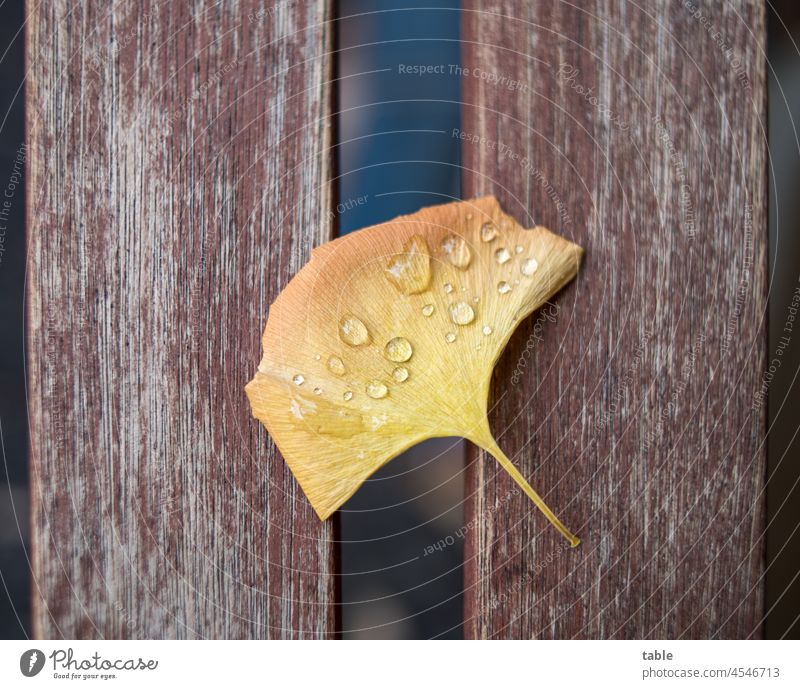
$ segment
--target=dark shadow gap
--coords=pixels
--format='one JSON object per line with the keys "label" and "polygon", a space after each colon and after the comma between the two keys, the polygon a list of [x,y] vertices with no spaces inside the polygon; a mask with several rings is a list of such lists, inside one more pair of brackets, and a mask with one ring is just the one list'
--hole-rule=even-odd
{"label": "dark shadow gap", "polygon": [[[344,0],[337,4],[336,39],[336,205],[334,211],[338,231],[343,234],[428,206],[460,198],[459,143],[450,134],[459,125],[459,3],[444,3],[438,8],[416,9],[412,3],[399,3],[387,12],[364,0]],[[339,512],[341,638],[462,638],[463,613],[463,519],[464,451],[460,439],[435,439],[414,447],[377,472]]]}

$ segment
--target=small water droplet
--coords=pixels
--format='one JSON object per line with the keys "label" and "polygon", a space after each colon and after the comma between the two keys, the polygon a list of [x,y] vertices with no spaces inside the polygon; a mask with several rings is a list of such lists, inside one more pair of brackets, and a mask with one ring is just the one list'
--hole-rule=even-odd
{"label": "small water droplet", "polygon": [[473,308],[465,302],[458,302],[450,305],[450,313],[451,319],[455,324],[462,325],[466,325],[474,321],[475,315]]}
{"label": "small water droplet", "polygon": [[397,363],[408,361],[411,357],[413,353],[413,349],[410,343],[406,338],[400,337],[395,337],[386,344],[384,351],[386,358]]}
{"label": "small water droplet", "polygon": [[450,332],[445,335],[445,339],[448,343],[452,343],[456,340],[456,336],[454,333]]}
{"label": "small water droplet", "polygon": [[327,368],[333,373],[338,376],[342,376],[346,371],[346,369],[342,360],[342,359],[336,356],[330,356],[327,363]]}
{"label": "small water droplet", "polygon": [[301,374],[296,374],[292,379],[293,383],[297,385],[302,385],[305,381],[305,377]]}
{"label": "small water droplet", "polygon": [[511,256],[510,252],[504,247],[502,247],[495,252],[495,258],[498,264],[504,264],[510,260]]}
{"label": "small water droplet", "polygon": [[315,387],[314,390],[314,394],[319,395],[323,394],[322,393],[322,389],[318,387]]}
{"label": "small water droplet", "polygon": [[339,335],[342,341],[351,346],[361,346],[371,342],[371,337],[366,326],[361,320],[354,316],[348,314],[343,317],[339,324]]}
{"label": "small water droplet", "polygon": [[428,317],[432,315],[434,311],[434,305],[432,304],[427,304],[422,308],[422,312],[424,316]]}
{"label": "small water droplet", "polygon": [[534,274],[538,267],[538,262],[533,258],[529,258],[523,262],[521,266],[521,271],[523,275],[530,276]]}
{"label": "small water droplet", "polygon": [[452,284],[450,283],[445,283],[443,287],[445,293],[452,293],[454,289]]}
{"label": "small water droplet", "polygon": [[516,245],[515,248],[515,253],[518,254],[522,253],[523,251],[524,250],[522,245]]}
{"label": "small water droplet", "polygon": [[498,292],[501,294],[506,294],[512,290],[511,285],[505,281],[501,281],[498,285]]}
{"label": "small water droplet", "polygon": [[486,222],[481,226],[480,233],[480,237],[483,242],[491,242],[497,237],[498,233],[496,227],[490,222]]}
{"label": "small water droplet", "polygon": [[401,293],[408,295],[424,292],[428,287],[431,275],[430,266],[430,252],[426,240],[420,235],[412,235],[403,248],[403,252],[395,255],[390,259],[385,268],[387,277]]}
{"label": "small water droplet", "polygon": [[481,349],[481,345],[479,342],[476,346],[476,350],[480,350]]}
{"label": "small water droplet", "polygon": [[374,399],[380,399],[386,397],[388,393],[388,387],[379,380],[374,380],[367,384],[366,388],[366,392],[368,396]]}
{"label": "small water droplet", "polygon": [[321,359],[321,355],[320,354],[316,354],[314,358],[315,358],[316,361],[319,361]]}
{"label": "small water droplet", "polygon": [[466,219],[469,220],[471,220],[473,218],[473,214],[471,213],[467,213],[466,215]]}
{"label": "small water droplet", "polygon": [[475,296],[473,299],[474,304],[475,303],[478,303],[480,301],[480,297],[479,296]]}
{"label": "small water droplet", "polygon": [[407,380],[409,376],[408,370],[404,367],[398,367],[393,370],[392,374],[394,379],[398,382],[403,382]]}
{"label": "small water droplet", "polygon": [[463,238],[454,234],[448,234],[442,241],[441,248],[451,264],[462,270],[466,269],[470,264],[472,256],[471,250]]}
{"label": "small water droplet", "polygon": [[492,334],[493,331],[490,325],[485,325],[482,330],[483,334],[487,336]]}
{"label": "small water droplet", "polygon": [[353,397],[353,392],[348,390],[343,395],[343,399],[346,401],[350,401]]}

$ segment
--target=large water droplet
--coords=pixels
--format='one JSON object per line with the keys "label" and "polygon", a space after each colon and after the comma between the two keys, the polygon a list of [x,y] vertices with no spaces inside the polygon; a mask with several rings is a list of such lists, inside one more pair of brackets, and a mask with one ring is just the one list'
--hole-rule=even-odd
{"label": "large water droplet", "polygon": [[449,294],[453,292],[454,288],[452,284],[450,283],[445,283],[443,286],[445,293]]}
{"label": "large water droplet", "polygon": [[434,305],[432,304],[427,304],[422,308],[422,312],[424,316],[428,317],[432,315],[434,311]]}
{"label": "large water droplet", "polygon": [[466,325],[474,321],[475,315],[473,308],[465,302],[458,302],[450,305],[450,313],[451,319],[455,324],[462,325]]}
{"label": "large water droplet", "polygon": [[510,252],[504,246],[495,252],[495,259],[500,265],[504,264],[510,260],[511,256]]}
{"label": "large water droplet", "polygon": [[445,340],[449,343],[453,343],[456,339],[456,335],[452,332],[448,332],[445,336]]}
{"label": "large water droplet", "polygon": [[398,382],[403,382],[407,380],[409,376],[408,370],[404,367],[398,367],[393,370],[392,374],[394,379]]}
{"label": "large water droplet", "polygon": [[529,258],[521,263],[521,271],[523,275],[530,276],[534,274],[538,267],[538,262],[533,258]]}
{"label": "large water droplet", "polygon": [[498,232],[495,226],[490,222],[486,222],[481,226],[480,233],[480,237],[483,242],[490,242],[494,240],[497,236]]}
{"label": "large water droplet", "polygon": [[412,347],[409,341],[402,337],[395,337],[386,344],[384,352],[387,359],[398,363],[408,361],[411,357],[413,353]]}
{"label": "large water droplet", "polygon": [[334,356],[330,356],[327,363],[327,368],[333,373],[338,376],[341,376],[345,374],[346,370],[345,366],[341,358]]}
{"label": "large water droplet", "polygon": [[292,379],[293,383],[297,385],[302,385],[305,381],[305,377],[301,374],[296,374]]}
{"label": "large water droplet", "polygon": [[502,281],[498,283],[498,292],[501,294],[505,294],[509,293],[512,289],[511,285],[506,281]]}
{"label": "large water droplet", "polygon": [[472,256],[471,251],[465,240],[461,236],[450,234],[443,239],[441,246],[450,263],[460,269],[464,270],[469,266]]}
{"label": "large water droplet", "polygon": [[352,400],[353,396],[353,392],[348,390],[343,395],[343,400],[348,401]]}
{"label": "large water droplet", "polygon": [[342,341],[351,346],[361,346],[371,342],[371,337],[365,324],[359,319],[352,315],[346,315],[341,320],[339,326],[339,334]]}
{"label": "large water droplet", "polygon": [[485,325],[482,329],[483,334],[486,336],[491,335],[493,331],[490,325]]}
{"label": "large water droplet", "polygon": [[420,293],[426,290],[429,284],[431,275],[430,266],[430,252],[425,239],[420,235],[412,235],[404,247],[403,252],[392,256],[385,268],[387,276],[400,292],[407,295]]}
{"label": "large water droplet", "polygon": [[388,393],[388,387],[379,380],[374,380],[367,384],[366,388],[366,392],[368,396],[374,399],[380,399],[386,397]]}

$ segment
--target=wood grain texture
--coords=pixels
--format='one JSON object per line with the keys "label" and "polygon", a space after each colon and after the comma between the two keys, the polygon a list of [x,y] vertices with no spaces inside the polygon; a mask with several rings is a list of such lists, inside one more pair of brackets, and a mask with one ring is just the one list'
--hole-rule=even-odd
{"label": "wood grain texture", "polygon": [[469,0],[463,19],[463,129],[464,199],[491,192],[525,225],[544,224],[586,248],[585,262],[574,284],[519,330],[496,370],[493,428],[498,441],[526,477],[584,542],[571,551],[521,494],[506,500],[512,482],[492,459],[473,451],[468,470],[466,568],[466,636],[474,637],[553,638],[739,638],[760,636],[763,610],[764,410],[757,400],[766,362],[766,258],[765,17],[762,2],[695,3],[673,2],[641,3],[601,0],[575,4]]}
{"label": "wood grain texture", "polygon": [[330,8],[326,0],[264,4],[256,1],[103,3],[60,0],[50,3],[29,2],[27,32],[30,168],[27,332],[33,503],[34,626],[37,637],[211,637],[325,637],[334,634],[333,525],[319,521],[259,423],[252,419],[244,390],[261,356],[260,339],[269,303],[309,256],[311,247],[330,238],[329,207]]}

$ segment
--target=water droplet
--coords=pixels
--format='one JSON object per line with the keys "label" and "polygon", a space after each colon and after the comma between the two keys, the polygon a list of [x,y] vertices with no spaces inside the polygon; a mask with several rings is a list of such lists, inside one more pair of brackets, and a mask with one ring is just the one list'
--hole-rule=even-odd
{"label": "water droplet", "polygon": [[501,294],[506,294],[512,290],[511,285],[505,281],[501,281],[498,285],[498,292]]}
{"label": "water droplet", "polygon": [[293,399],[290,403],[290,407],[289,410],[293,417],[302,421],[305,417],[305,411],[313,411],[313,407],[310,406],[305,409],[298,400]]}
{"label": "water droplet", "polygon": [[449,234],[442,240],[441,247],[451,264],[462,270],[466,269],[470,264],[472,256],[471,250],[464,239],[457,235]]}
{"label": "water droplet", "polygon": [[394,379],[398,382],[403,382],[407,380],[409,376],[408,370],[404,367],[398,367],[393,370],[392,374]]}
{"label": "water droplet", "polygon": [[473,301],[474,303],[478,303],[480,301],[480,297],[476,296],[473,299]]}
{"label": "water droplet", "polygon": [[518,254],[522,253],[523,251],[524,250],[522,245],[516,245],[515,248],[515,253]]}
{"label": "water droplet", "polygon": [[466,325],[474,321],[475,315],[473,308],[465,302],[458,302],[450,305],[450,313],[451,319],[455,324],[462,325]]}
{"label": "water droplet", "polygon": [[430,251],[424,238],[420,235],[412,235],[403,248],[403,252],[392,256],[385,268],[387,276],[400,292],[407,295],[424,292],[428,287],[431,275],[430,266]]}
{"label": "water droplet", "polygon": [[523,275],[530,276],[537,270],[538,266],[538,262],[533,258],[529,258],[523,262],[521,266],[521,271]]}
{"label": "water droplet", "polygon": [[346,315],[341,320],[339,324],[339,334],[342,341],[351,346],[361,346],[371,342],[371,337],[367,328],[361,320],[352,315]]}
{"label": "water droplet", "polygon": [[374,399],[380,399],[386,397],[388,393],[388,387],[379,380],[374,380],[367,384],[366,388],[366,392],[368,396]]}
{"label": "water droplet", "polygon": [[343,399],[346,401],[350,401],[353,397],[353,392],[348,390],[343,395]]}
{"label": "water droplet", "polygon": [[476,350],[480,350],[481,349],[481,345],[479,342],[476,346]]}
{"label": "water droplet", "polygon": [[511,257],[510,253],[504,246],[495,252],[495,258],[497,262],[502,265],[509,261]]}
{"label": "water droplet", "polygon": [[322,389],[318,387],[315,387],[314,390],[314,394],[319,395],[323,394],[322,393]]}
{"label": "water droplet", "polygon": [[432,304],[427,304],[422,308],[422,312],[424,316],[428,317],[432,315],[434,311],[434,305]]}
{"label": "water droplet", "polygon": [[491,242],[497,237],[498,233],[496,227],[490,222],[486,222],[481,226],[480,233],[480,237],[483,242]]}
{"label": "water droplet", "polygon": [[319,361],[321,359],[321,355],[320,354],[316,354],[314,358],[315,358],[316,361]]}
{"label": "water droplet", "polygon": [[456,339],[456,335],[452,332],[448,332],[445,336],[445,340],[449,343],[453,343]]}
{"label": "water droplet", "polygon": [[492,334],[493,331],[490,325],[485,325],[482,329],[483,334],[487,336]]}
{"label": "water droplet", "polygon": [[384,352],[387,359],[394,362],[404,362],[409,360],[413,354],[413,350],[409,341],[402,337],[395,337],[386,344]]}
{"label": "water droplet", "polygon": [[471,220],[473,218],[473,214],[471,213],[467,213],[466,215],[466,219],[469,220]]}
{"label": "water droplet", "polygon": [[297,424],[299,428],[315,435],[319,434],[341,438],[350,438],[367,430],[363,418],[360,413],[342,408],[340,404],[329,402],[322,398],[297,397],[291,400],[290,412],[292,422]]}
{"label": "water droplet", "polygon": [[443,287],[446,294],[447,293],[452,293],[454,289],[452,284],[450,283],[445,283]]}
{"label": "water droplet", "polygon": [[379,416],[373,414],[369,420],[371,430],[375,431],[385,424],[388,419],[388,414],[384,413]]}
{"label": "water droplet", "polygon": [[297,385],[302,385],[305,381],[305,377],[301,374],[296,374],[292,379],[293,383]]}
{"label": "water droplet", "polygon": [[346,371],[346,369],[342,360],[342,359],[336,356],[330,356],[327,363],[327,368],[333,373],[338,376],[342,376]]}

